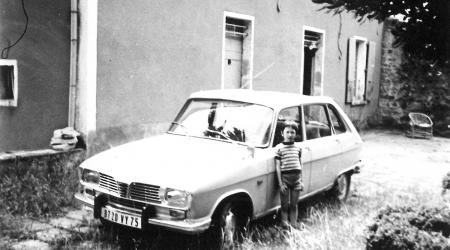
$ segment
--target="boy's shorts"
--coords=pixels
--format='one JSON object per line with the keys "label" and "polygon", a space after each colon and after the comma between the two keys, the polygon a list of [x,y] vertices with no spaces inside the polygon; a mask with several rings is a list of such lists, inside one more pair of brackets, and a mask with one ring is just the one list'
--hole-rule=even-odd
{"label": "boy's shorts", "polygon": [[301,191],[303,191],[302,175],[301,171],[291,171],[287,172],[282,172],[281,175],[281,179],[284,184],[290,189]]}

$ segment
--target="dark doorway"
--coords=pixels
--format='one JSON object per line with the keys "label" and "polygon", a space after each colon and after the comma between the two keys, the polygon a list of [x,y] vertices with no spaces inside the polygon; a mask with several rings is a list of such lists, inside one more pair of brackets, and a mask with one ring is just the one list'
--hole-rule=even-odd
{"label": "dark doorway", "polygon": [[317,49],[311,49],[308,47],[304,47],[304,58],[303,89],[303,94],[306,95],[312,95],[313,93],[314,73],[314,67],[315,57]]}

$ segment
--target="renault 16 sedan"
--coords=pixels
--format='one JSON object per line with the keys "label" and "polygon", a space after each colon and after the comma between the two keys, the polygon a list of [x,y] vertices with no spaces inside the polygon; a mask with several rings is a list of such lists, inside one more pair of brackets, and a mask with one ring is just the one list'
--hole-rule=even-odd
{"label": "renault 16 sedan", "polygon": [[74,197],[92,209],[95,218],[99,218],[103,223],[138,229],[161,227],[189,234],[197,234],[205,231],[218,233],[219,241],[232,240],[250,221],[276,211],[281,206],[275,166],[275,146],[282,142],[283,123],[287,120],[293,121],[299,125],[295,142],[302,150],[301,160],[304,189],[300,194],[299,201],[321,192],[328,191],[344,202],[349,197],[351,176],[359,172],[362,166],[361,152],[363,143],[356,129],[348,117],[332,98],[321,96],[306,96],[298,94],[266,91],[237,90],[212,90],[192,93],[166,133],[121,145],[93,156],[80,164],[80,190]]}

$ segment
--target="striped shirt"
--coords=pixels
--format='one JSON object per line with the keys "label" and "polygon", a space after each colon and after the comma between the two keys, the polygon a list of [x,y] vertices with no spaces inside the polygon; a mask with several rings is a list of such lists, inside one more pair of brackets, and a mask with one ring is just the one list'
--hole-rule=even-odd
{"label": "striped shirt", "polygon": [[276,146],[276,154],[275,159],[279,160],[281,161],[281,165],[280,167],[282,172],[290,171],[295,170],[302,170],[301,160],[300,162],[302,152],[300,148],[294,144],[294,142],[290,143],[288,142],[284,142],[279,144]]}

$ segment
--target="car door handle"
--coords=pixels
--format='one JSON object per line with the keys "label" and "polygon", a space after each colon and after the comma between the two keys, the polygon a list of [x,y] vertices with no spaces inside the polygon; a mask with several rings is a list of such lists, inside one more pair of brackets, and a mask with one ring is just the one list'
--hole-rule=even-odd
{"label": "car door handle", "polygon": [[263,180],[257,180],[257,185],[261,185],[263,182]]}
{"label": "car door handle", "polygon": [[310,151],[311,151],[310,147],[304,147],[305,150]]}

